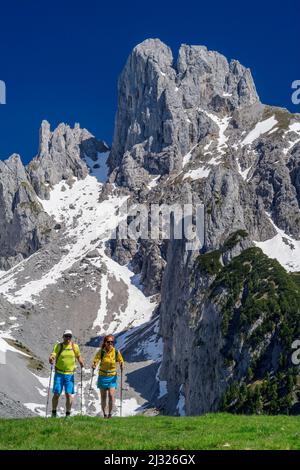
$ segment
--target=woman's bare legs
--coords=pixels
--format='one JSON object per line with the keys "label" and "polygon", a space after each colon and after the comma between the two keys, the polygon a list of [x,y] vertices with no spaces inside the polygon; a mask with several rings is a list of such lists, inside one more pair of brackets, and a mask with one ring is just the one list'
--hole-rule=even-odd
{"label": "woman's bare legs", "polygon": [[109,417],[111,417],[114,404],[115,390],[115,388],[110,388],[109,391]]}
{"label": "woman's bare legs", "polygon": [[101,402],[101,406],[104,418],[105,417],[107,416],[106,414],[107,396],[108,389],[100,389]]}

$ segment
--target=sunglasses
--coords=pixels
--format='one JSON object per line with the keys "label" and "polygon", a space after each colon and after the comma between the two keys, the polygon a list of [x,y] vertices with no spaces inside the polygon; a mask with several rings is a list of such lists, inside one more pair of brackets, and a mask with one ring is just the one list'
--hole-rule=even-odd
{"label": "sunglasses", "polygon": [[72,337],[71,335],[64,335],[64,338],[69,339],[73,338]]}
{"label": "sunglasses", "polygon": [[114,341],[106,341],[107,344],[114,344]]}

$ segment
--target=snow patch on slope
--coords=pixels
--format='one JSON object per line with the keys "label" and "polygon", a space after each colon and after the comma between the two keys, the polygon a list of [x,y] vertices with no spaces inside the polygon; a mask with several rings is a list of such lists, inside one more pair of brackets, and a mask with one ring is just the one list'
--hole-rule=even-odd
{"label": "snow patch on slope", "polygon": [[150,190],[155,187],[156,187],[158,183],[161,176],[162,175],[158,175],[153,177],[152,177],[150,182],[147,186],[149,190]]}
{"label": "snow patch on slope", "polygon": [[205,178],[209,175],[210,171],[210,169],[206,167],[206,169],[204,166],[200,166],[200,167],[196,169],[190,170],[187,172],[185,174],[183,178],[184,179],[190,178],[193,180],[202,179],[200,178]]}
{"label": "snow patch on slope", "polygon": [[12,346],[5,340],[8,339],[13,339],[9,333],[0,332],[0,364],[4,364],[5,362],[4,358],[5,358],[6,353],[9,351],[29,357],[28,354],[27,354]]}
{"label": "snow patch on slope", "polygon": [[135,285],[133,272],[126,266],[121,266],[105,254],[106,243],[110,238],[123,216],[119,210],[126,200],[128,196],[118,197],[113,196],[102,202],[98,202],[99,194],[102,184],[94,177],[89,175],[84,179],[75,181],[71,188],[63,181],[57,184],[51,192],[49,200],[40,200],[44,210],[58,222],[66,226],[67,239],[64,247],[66,252],[54,266],[37,279],[22,282],[22,286],[16,290],[14,275],[14,270],[6,276],[0,280],[0,293],[4,294],[10,302],[17,304],[28,302],[33,304],[42,303],[40,295],[49,285],[53,285],[62,277],[63,273],[71,268],[78,260],[83,258],[96,247],[98,251],[98,256],[90,259],[91,263],[98,267],[105,265],[106,269],[101,275],[100,286],[100,307],[93,326],[100,333],[104,333],[103,321],[107,313],[107,302],[112,296],[109,286],[110,281],[123,283],[127,298],[126,304],[119,306],[119,311],[114,314],[109,326],[110,331],[114,333],[122,331],[129,326],[137,326],[149,320],[157,304],[150,298],[146,297],[139,286]]}
{"label": "snow patch on slope", "polygon": [[255,245],[261,249],[269,258],[277,259],[282,266],[288,271],[295,272],[300,270],[300,240],[295,240],[274,224],[269,214],[267,214],[271,223],[275,229],[277,233],[274,237],[268,240],[261,242],[254,241]]}
{"label": "snow patch on slope", "polygon": [[102,153],[98,152],[96,161],[93,160],[86,155],[85,154],[84,159],[90,171],[91,176],[94,176],[97,180],[99,182],[104,183],[107,181],[108,177],[109,169],[107,165],[107,160],[110,152],[108,151],[109,152],[104,152]]}
{"label": "snow patch on slope", "polygon": [[263,121],[257,123],[254,128],[248,134],[243,140],[241,144],[242,146],[251,144],[258,138],[263,134],[269,132],[278,122],[274,116],[271,117]]}
{"label": "snow patch on slope", "polygon": [[99,266],[103,261],[107,269],[107,274],[103,274],[101,279],[100,306],[97,317],[94,322],[93,327],[98,329],[98,334],[105,334],[108,330],[104,325],[104,321],[106,313],[106,300],[110,294],[108,281],[109,277],[113,277],[117,281],[121,280],[126,284],[128,299],[126,307],[123,311],[114,314],[114,318],[109,325],[109,331],[116,333],[123,331],[129,325],[132,327],[137,326],[149,321],[156,306],[151,297],[146,297],[143,293],[133,282],[134,275],[127,266],[121,266],[105,254],[105,247],[104,244],[101,250],[101,260],[91,261],[95,266]]}
{"label": "snow patch on slope", "polygon": [[[76,181],[70,189],[63,181],[57,184],[51,192],[49,200],[39,200],[46,212],[50,215],[54,217],[57,222],[64,222],[68,230],[68,235],[72,243],[67,245],[68,253],[60,259],[61,260],[39,279],[26,283],[23,287],[11,295],[8,291],[14,287],[14,279],[4,283],[0,288],[0,293],[4,294],[10,302],[17,304],[26,302],[37,303],[37,296],[48,286],[57,282],[64,272],[68,269],[80,258],[84,257],[88,252],[94,248],[92,243],[97,235],[102,239],[106,240],[117,225],[119,220],[116,214],[116,209],[124,203],[127,197],[119,198],[111,198],[101,203],[97,202],[99,195],[100,185],[95,177],[87,176],[85,179]],[[78,219],[78,224],[73,223],[75,219]]]}
{"label": "snow patch on slope", "polygon": [[283,151],[286,156],[288,152],[289,152],[296,143],[300,142],[300,122],[295,122],[291,124],[290,123],[289,129],[283,134],[286,136],[291,132],[297,133],[298,137],[296,140],[289,140],[287,145],[284,149]]}
{"label": "snow patch on slope", "polygon": [[[212,165],[218,165],[220,162],[220,158],[224,155],[226,150],[228,137],[224,134],[227,128],[231,119],[230,115],[223,118],[220,118],[216,115],[199,108],[199,111],[205,113],[218,127],[219,131],[217,141],[217,149],[208,150],[214,141],[215,140],[211,140],[204,148],[204,155],[207,155],[215,153],[216,155],[212,156],[209,160],[201,165],[197,168],[192,169],[186,172],[183,177],[183,180],[190,178],[193,180],[197,180],[202,178],[206,178],[209,174]],[[190,162],[193,151],[198,144],[196,144],[183,158],[183,168]]]}
{"label": "snow patch on slope", "polygon": [[24,406],[34,413],[41,417],[44,417],[45,415],[45,409],[46,405],[34,403],[24,403]]}
{"label": "snow patch on slope", "polygon": [[190,162],[192,155],[193,150],[197,147],[198,144],[196,144],[196,146],[195,144],[187,154],[183,156],[183,164],[182,162],[183,167],[187,165]]}
{"label": "snow patch on slope", "polygon": [[176,408],[179,415],[180,416],[184,416],[186,415],[185,408],[185,397],[183,391],[183,385],[182,383],[179,390],[179,394],[177,406]]}
{"label": "snow patch on slope", "polygon": [[[153,333],[145,339],[143,337],[137,346],[136,351],[138,353],[143,353],[147,359],[156,362],[162,361],[163,347],[163,341],[159,334],[159,319],[157,318],[153,322],[149,322],[148,330],[151,330],[153,327]],[[147,333],[147,329],[144,333]]]}
{"label": "snow patch on slope", "polygon": [[204,110],[200,109],[201,112],[203,112],[218,126],[219,130],[218,141],[218,145],[217,150],[220,155],[222,155],[225,153],[225,149],[227,145],[227,142],[228,138],[225,134],[225,132],[228,126],[231,119],[231,117],[226,115],[223,119],[214,114],[208,112]]}
{"label": "snow patch on slope", "polygon": [[[251,177],[250,173],[253,166],[254,165],[251,165],[245,169],[243,170],[242,170],[238,157],[236,157],[236,161],[239,173],[242,176],[243,180],[248,182],[251,178]],[[248,155],[249,154],[252,153],[254,154],[253,157],[255,157],[255,152],[254,150],[247,150]]]}
{"label": "snow patch on slope", "polygon": [[161,363],[160,365],[157,372],[156,377],[156,381],[158,382],[159,390],[158,396],[157,398],[159,399],[168,394],[167,383],[167,381],[161,380],[160,379],[160,375]]}
{"label": "snow patch on slope", "polygon": [[244,170],[242,170],[239,162],[237,158],[237,160],[238,170],[244,181],[247,181],[248,180],[248,176],[250,171],[252,167],[251,166],[247,168]]}
{"label": "snow patch on slope", "polygon": [[[95,232],[93,228],[104,226],[100,233],[105,233],[105,230],[114,229],[116,221],[113,216],[113,211],[116,201],[107,201],[97,206],[94,204],[98,197],[99,191],[97,180],[89,176],[82,180],[76,181],[71,189],[67,189],[63,193],[62,189],[64,182],[58,183],[50,194],[50,200],[46,201],[40,200],[46,212],[54,217],[57,222],[64,221],[69,229],[69,236],[73,238],[73,243],[70,248],[69,253],[65,256],[47,273],[40,279],[28,283],[21,289],[12,296],[7,295],[8,299],[14,303],[21,303],[27,301],[36,303],[35,297],[50,284],[54,284],[61,276],[63,272],[72,266],[78,257],[83,257],[92,247],[91,243],[95,237]],[[77,216],[80,218],[80,223],[76,228],[72,228],[73,219]]]}
{"label": "snow patch on slope", "polygon": [[[132,398],[122,400],[122,417],[137,415],[143,408],[138,404],[137,400],[134,397],[130,397]],[[115,403],[117,410],[112,414],[115,416],[120,416],[120,399],[116,398]]]}
{"label": "snow patch on slope", "polygon": [[[156,304],[151,302],[138,287],[133,284],[132,279],[134,275],[127,266],[121,266],[105,254],[105,244],[121,220],[119,210],[128,197],[113,197],[101,203],[97,202],[101,185],[94,177],[89,176],[82,180],[76,182],[71,189],[61,194],[61,182],[50,195],[50,201],[43,201],[45,210],[57,220],[64,220],[69,228],[69,234],[73,236],[73,244],[68,255],[61,261],[64,263],[63,270],[65,269],[67,259],[69,268],[78,258],[82,257],[95,247],[92,242],[98,237],[100,243],[98,247],[99,257],[90,260],[92,264],[98,267],[105,264],[107,272],[101,275],[100,298],[100,307],[92,328],[97,328],[99,334],[105,333],[104,320],[107,313],[107,301],[112,295],[109,288],[109,278],[126,284],[128,296],[127,307],[115,315],[109,326],[111,332],[116,333],[125,329],[128,325],[135,326],[149,320]],[[74,211],[80,215],[80,223],[78,227],[73,228]],[[66,214],[65,208],[70,206],[76,208]],[[55,271],[61,273],[61,269]]]}

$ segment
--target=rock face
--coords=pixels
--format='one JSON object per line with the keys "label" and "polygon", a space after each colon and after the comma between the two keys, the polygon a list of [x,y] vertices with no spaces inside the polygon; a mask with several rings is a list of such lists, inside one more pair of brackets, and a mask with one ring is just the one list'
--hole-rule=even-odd
{"label": "rock face", "polygon": [[36,251],[39,247],[49,239],[52,223],[50,218],[43,210],[29,181],[24,167],[18,155],[12,155],[7,161],[0,161],[0,218],[1,222],[0,243],[0,270],[5,270],[17,263]]}
{"label": "rock face", "polygon": [[27,168],[30,180],[38,196],[45,199],[49,198],[49,191],[51,187],[63,179],[69,181],[74,177],[81,179],[88,175],[88,170],[84,158],[87,157],[95,161],[98,153],[108,152],[109,148],[105,143],[96,139],[92,134],[85,129],[81,129],[78,123],[72,130],[68,125],[61,123],[52,133],[50,129],[50,125],[47,121],[43,121],[40,130],[39,154],[30,163]]}
{"label": "rock face", "polygon": [[118,90],[119,94],[114,140],[109,161],[111,167],[114,171],[114,176],[118,182],[131,188],[140,187],[143,181],[147,181],[148,175],[167,174],[182,168],[182,158],[200,139],[205,137],[215,126],[206,115],[201,115],[201,109],[224,113],[246,105],[248,106],[259,102],[250,71],[236,61],[228,62],[226,58],[217,52],[208,51],[205,46],[181,46],[176,64],[174,64],[171,50],[158,39],[145,41],[134,49],[127,62],[119,80]]}
{"label": "rock face", "polygon": [[8,419],[17,418],[23,418],[34,417],[35,415],[27,409],[19,402],[14,401],[10,397],[5,394],[1,392],[0,393],[0,416],[2,419],[5,418],[10,418]]}
{"label": "rock face", "polygon": [[[299,295],[299,289],[290,274],[269,262],[261,251],[252,247],[258,242],[264,247],[274,237],[281,246],[274,245],[274,257],[280,258],[287,270],[300,270],[300,262],[287,261],[300,255],[297,246],[300,237],[299,164],[300,116],[291,114],[286,110],[260,104],[250,71],[235,60],[229,63],[225,57],[202,46],[181,46],[176,64],[169,48],[158,40],[150,39],[137,46],[129,57],[119,80],[119,95],[114,138],[109,161],[111,171],[110,180],[130,189],[133,203],[203,203],[205,207],[205,228],[204,245],[200,251],[186,251],[184,240],[166,240],[164,254],[157,248],[148,250],[133,249],[129,242],[117,241],[117,258],[131,261],[141,276],[148,271],[147,279],[155,279],[159,271],[161,278],[160,332],[164,343],[164,353],[159,377],[167,385],[168,393],[158,403],[165,412],[196,414],[222,409],[251,412],[297,410],[297,391],[289,383],[295,380],[295,369],[291,368],[289,346],[281,334],[286,329],[290,342],[299,335],[300,320],[292,301],[276,306],[279,318],[275,319],[269,304],[263,301],[251,311],[247,310],[248,303],[255,305],[256,296],[264,298],[274,295],[273,286],[284,282],[292,297]],[[265,276],[265,268],[277,274],[260,289],[258,280],[251,280],[252,273],[239,265],[252,267],[258,278]],[[288,246],[289,253],[286,259],[278,254]],[[234,286],[227,281],[232,278],[239,281]],[[157,255],[163,260],[158,271]],[[184,411],[178,406],[182,399],[185,403]],[[256,287],[252,290],[247,285],[253,281]],[[257,379],[262,386],[254,390]],[[245,277],[238,269],[245,270]]]}

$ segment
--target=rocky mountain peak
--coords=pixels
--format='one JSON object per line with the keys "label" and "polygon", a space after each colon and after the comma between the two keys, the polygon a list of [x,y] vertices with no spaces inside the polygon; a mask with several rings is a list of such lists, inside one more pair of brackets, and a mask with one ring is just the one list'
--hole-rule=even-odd
{"label": "rocky mountain peak", "polygon": [[118,87],[118,107],[114,137],[109,163],[112,174],[111,180],[134,189],[141,187],[142,182],[146,182],[150,175],[163,175],[178,171],[182,168],[183,158],[185,154],[211,131],[216,132],[215,123],[202,111],[207,111],[223,116],[241,108],[260,103],[250,71],[236,61],[228,62],[226,58],[217,52],[210,51],[204,46],[194,46],[182,45],[179,51],[177,63],[174,63],[171,49],[158,39],[148,39],[135,47],[128,59],[119,80]]}
{"label": "rocky mountain peak", "polygon": [[40,127],[39,140],[39,155],[47,155],[49,151],[49,142],[51,134],[50,125],[49,121],[43,120]]}
{"label": "rocky mountain peak", "polygon": [[1,169],[1,173],[8,173],[13,174],[18,178],[24,179],[26,178],[25,171],[21,158],[19,154],[12,154],[8,159],[4,161],[0,161]]}
{"label": "rocky mountain peak", "polygon": [[14,154],[4,161],[0,161],[0,218],[1,222],[0,245],[0,270],[5,270],[16,264],[35,251],[46,241],[51,230],[51,221],[40,205],[33,188],[28,179],[28,175],[19,155]]}
{"label": "rocky mountain peak", "polygon": [[191,108],[197,103],[200,107],[207,107],[213,110],[218,111],[215,107],[217,100],[221,100],[225,98],[231,105],[233,109],[244,106],[253,104],[259,100],[250,70],[246,68],[236,60],[228,61],[225,56],[217,52],[208,50],[206,46],[195,46],[181,45],[177,63],[177,80],[183,89],[185,101],[188,95]]}
{"label": "rocky mountain peak", "polygon": [[48,198],[51,187],[61,181],[62,179],[69,180],[75,177],[81,179],[85,177],[88,173],[88,169],[84,160],[85,156],[96,162],[98,152],[101,153],[108,151],[109,147],[102,141],[97,140],[87,129],[81,127],[77,122],[73,128],[64,123],[60,123],[52,132],[48,121],[44,120],[41,125],[38,155],[33,159],[27,167],[29,178],[38,196],[44,199]]}
{"label": "rocky mountain peak", "polygon": [[99,153],[109,152],[109,148],[105,142],[97,140],[87,129],[81,128],[79,124],[75,124],[74,129],[64,123],[59,124],[52,132],[49,121],[43,120],[41,124],[39,135],[39,147],[38,154],[25,168],[19,155],[13,154],[5,161],[0,161],[0,218],[2,225],[0,237],[0,271],[8,269],[34,252],[50,239],[52,232],[53,221],[44,211],[38,198],[47,199],[53,186],[63,180],[71,183],[74,178],[82,179],[88,175],[89,171],[87,160],[93,164],[89,165],[91,173],[94,166],[101,167],[97,162]]}
{"label": "rocky mountain peak", "polygon": [[157,64],[163,71],[167,71],[167,67],[172,67],[173,61],[173,55],[171,49],[159,39],[155,39],[149,38],[144,41],[136,46],[133,50],[131,54],[128,59],[129,63],[135,56],[135,59],[142,58],[146,61],[150,61]]}

